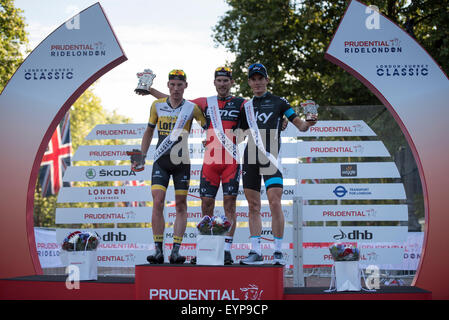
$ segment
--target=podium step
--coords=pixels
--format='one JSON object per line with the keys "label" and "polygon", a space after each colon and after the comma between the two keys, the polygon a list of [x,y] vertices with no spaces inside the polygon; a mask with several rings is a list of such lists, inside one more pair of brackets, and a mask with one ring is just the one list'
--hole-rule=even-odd
{"label": "podium step", "polygon": [[140,300],[280,300],[284,298],[283,267],[274,265],[260,265],[256,266],[238,265],[214,266],[181,264],[183,265],[173,265],[169,264],[155,265],[147,264],[143,265],[136,265],[135,278],[136,298]]}

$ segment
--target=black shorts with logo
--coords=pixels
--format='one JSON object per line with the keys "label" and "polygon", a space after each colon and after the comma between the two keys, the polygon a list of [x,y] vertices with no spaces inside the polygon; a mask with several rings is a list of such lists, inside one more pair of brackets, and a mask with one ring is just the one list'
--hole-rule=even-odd
{"label": "black shorts with logo", "polygon": [[170,154],[161,156],[153,165],[152,172],[152,178],[151,182],[152,186],[152,190],[158,189],[161,190],[166,191],[169,184],[170,176],[173,176],[174,187],[176,195],[187,195],[189,187],[190,181],[190,163],[173,164],[170,158]]}
{"label": "black shorts with logo", "polygon": [[262,175],[264,180],[266,190],[273,187],[278,187],[283,188],[283,177],[281,172],[275,166],[271,165],[252,164],[244,163],[242,166],[242,171],[243,189],[251,189],[260,192],[261,190],[261,181]]}

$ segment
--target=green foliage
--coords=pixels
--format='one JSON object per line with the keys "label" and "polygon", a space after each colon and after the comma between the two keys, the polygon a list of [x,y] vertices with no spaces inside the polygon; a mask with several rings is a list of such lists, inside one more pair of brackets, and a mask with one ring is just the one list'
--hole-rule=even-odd
{"label": "green foliage", "polygon": [[[324,1],[254,0],[225,0],[231,8],[220,19],[212,31],[215,44],[223,46],[235,55],[235,61],[227,63],[232,67],[237,86],[237,93],[246,96],[252,96],[247,80],[247,67],[254,62],[261,62],[268,68],[271,84],[271,90],[278,95],[284,96],[292,103],[307,99],[314,99],[319,105],[367,105],[380,104],[377,99],[363,84],[340,68],[324,59],[324,54],[335,32],[349,2],[345,0]],[[381,12],[412,34],[448,73],[449,69],[449,17],[448,2],[427,0],[407,1],[380,0],[369,3],[379,7]]]}
{"label": "green foliage", "polygon": [[25,21],[22,15],[23,11],[14,7],[14,0],[0,0],[0,92],[3,88],[9,79],[19,66],[23,59],[21,52],[21,47],[29,43],[25,29]]}

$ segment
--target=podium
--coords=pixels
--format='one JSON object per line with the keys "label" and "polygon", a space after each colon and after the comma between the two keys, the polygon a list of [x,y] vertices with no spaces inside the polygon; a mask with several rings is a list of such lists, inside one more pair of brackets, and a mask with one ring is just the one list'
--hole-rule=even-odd
{"label": "podium", "polygon": [[259,265],[255,266],[241,265],[212,266],[202,265],[190,265],[186,264],[178,265],[169,264],[155,265],[136,265],[135,272],[135,281],[136,299],[141,300],[282,300],[284,295],[283,266],[271,265]]}

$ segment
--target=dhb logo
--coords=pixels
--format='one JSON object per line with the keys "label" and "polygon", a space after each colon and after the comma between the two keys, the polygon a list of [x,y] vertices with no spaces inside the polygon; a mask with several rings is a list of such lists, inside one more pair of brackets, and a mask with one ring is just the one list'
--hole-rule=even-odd
{"label": "dhb logo", "polygon": [[347,239],[352,240],[372,240],[373,238],[373,234],[367,230],[362,231],[356,230],[353,231],[348,233],[347,234],[340,229],[339,228],[340,234],[334,235],[332,239],[339,240]]}

